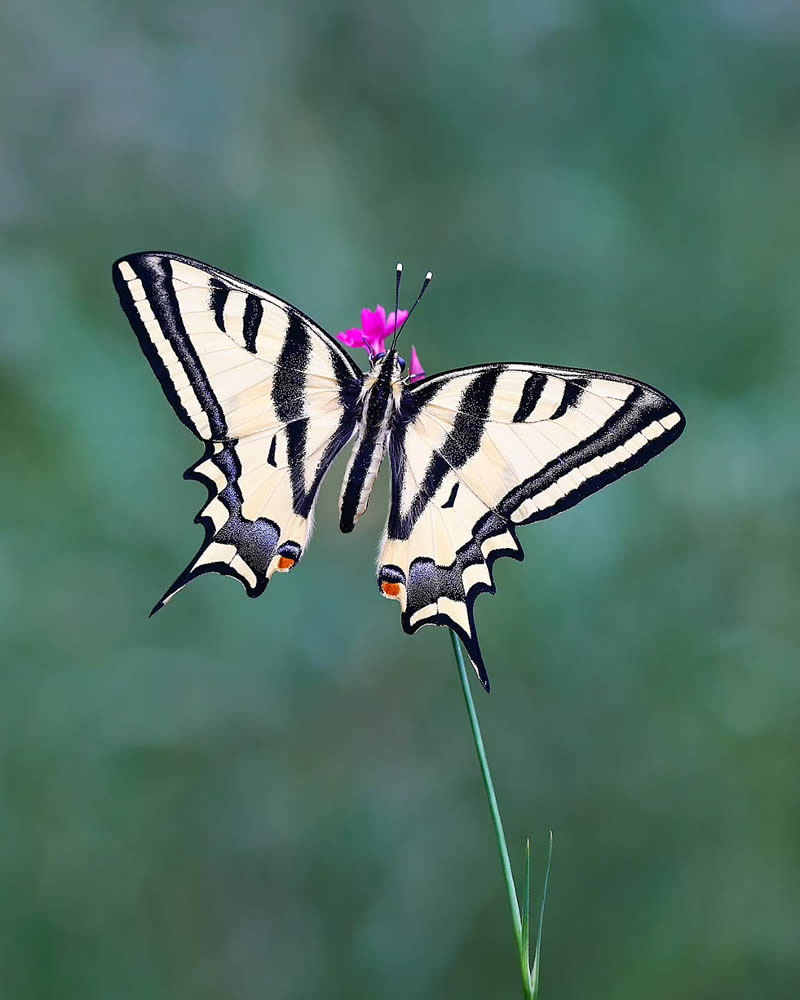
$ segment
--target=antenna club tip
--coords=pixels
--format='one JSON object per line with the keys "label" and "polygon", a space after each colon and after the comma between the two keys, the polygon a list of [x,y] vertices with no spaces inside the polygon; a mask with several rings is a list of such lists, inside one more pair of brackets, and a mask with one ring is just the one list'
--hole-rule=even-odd
{"label": "antenna club tip", "polygon": [[428,271],[426,275],[426,279],[427,281],[431,281],[433,276],[431,271]]}
{"label": "antenna club tip", "polygon": [[400,262],[398,262],[396,268],[397,272],[402,272],[403,268],[403,264]]}

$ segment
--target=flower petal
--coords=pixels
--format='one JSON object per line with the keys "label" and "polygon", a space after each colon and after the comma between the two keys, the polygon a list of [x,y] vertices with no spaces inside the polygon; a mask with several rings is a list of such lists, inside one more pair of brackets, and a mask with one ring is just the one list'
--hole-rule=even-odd
{"label": "flower petal", "polygon": [[364,339],[371,354],[379,354],[385,352],[386,324],[385,309],[379,305],[374,310],[364,309],[361,314]]}
{"label": "flower petal", "polygon": [[[393,310],[386,319],[386,336],[392,336],[395,331],[395,313]],[[408,316],[408,311],[404,310],[398,310],[397,317],[397,330],[401,329]]]}
{"label": "flower petal", "polygon": [[364,346],[364,342],[363,333],[361,329],[354,328],[346,331],[340,331],[337,335],[337,339],[343,342],[346,346],[358,348]]}
{"label": "flower petal", "polygon": [[425,373],[418,356],[415,348],[412,344],[411,360],[409,372],[410,374],[410,381],[414,381],[423,378]]}
{"label": "flower petal", "polygon": [[385,336],[385,309],[379,305],[375,310],[363,309],[361,313],[362,329],[367,337]]}

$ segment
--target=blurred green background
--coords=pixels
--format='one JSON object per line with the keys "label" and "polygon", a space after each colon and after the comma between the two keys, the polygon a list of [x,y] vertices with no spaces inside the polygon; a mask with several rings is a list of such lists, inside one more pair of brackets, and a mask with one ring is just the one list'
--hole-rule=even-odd
{"label": "blurred green background", "polygon": [[377,597],[373,555],[386,512],[386,479],[353,537],[338,534],[336,506],[342,459],[323,489],[314,543],[300,570],[251,603],[231,581],[205,576],[152,621],[146,614],[201,542],[192,518],[206,494],[180,478],[200,447],[169,409],[114,296],[109,265],[123,252],[166,248],[203,259],[289,298],[332,332],[356,324],[361,307],[392,300],[395,261],[405,261],[409,297],[428,267],[437,277],[414,321],[412,339],[429,371],[489,360],[523,359],[630,373],[670,393],[688,414],[685,437],[655,462],[559,518],[522,531],[526,562],[498,564],[498,596],[476,605],[493,694],[475,693],[516,866],[531,833],[539,892],[548,828],[556,837],[541,973],[543,998],[796,997],[800,991],[800,756],[798,379],[800,352],[800,7],[786,0],[655,3],[497,0],[492,3],[306,3],[6,0],[0,18],[0,371],[4,466],[0,576],[0,995],[8,999],[517,997],[518,969],[493,837],[448,638],[439,628],[404,636],[396,606]]}

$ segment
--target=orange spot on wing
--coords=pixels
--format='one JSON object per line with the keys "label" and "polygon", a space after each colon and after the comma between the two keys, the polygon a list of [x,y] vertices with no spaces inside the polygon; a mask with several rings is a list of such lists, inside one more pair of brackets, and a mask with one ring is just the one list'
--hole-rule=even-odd
{"label": "orange spot on wing", "polygon": [[399,598],[401,588],[399,583],[385,581],[381,583],[381,590],[386,597],[395,599]]}
{"label": "orange spot on wing", "polygon": [[291,558],[284,556],[280,556],[278,561],[278,565],[277,567],[279,571],[286,571],[292,568],[295,564],[295,560]]}

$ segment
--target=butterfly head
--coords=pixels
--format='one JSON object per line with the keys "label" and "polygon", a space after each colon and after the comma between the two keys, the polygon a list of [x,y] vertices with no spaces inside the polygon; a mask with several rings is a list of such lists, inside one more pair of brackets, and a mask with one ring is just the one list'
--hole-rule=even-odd
{"label": "butterfly head", "polygon": [[388,350],[371,356],[371,367],[365,377],[363,389],[365,394],[374,389],[381,395],[386,394],[386,398],[393,397],[396,406],[402,394],[405,382],[406,361],[393,349]]}
{"label": "butterfly head", "polygon": [[[398,375],[403,378],[407,365],[406,360],[399,355],[397,351],[384,351],[372,356],[370,360],[371,366],[371,373],[378,374],[378,369],[388,365],[392,372],[392,382]],[[388,360],[390,354],[394,357]]]}

